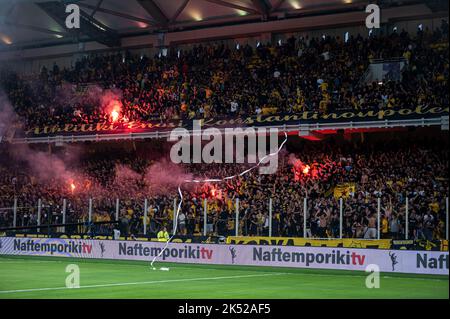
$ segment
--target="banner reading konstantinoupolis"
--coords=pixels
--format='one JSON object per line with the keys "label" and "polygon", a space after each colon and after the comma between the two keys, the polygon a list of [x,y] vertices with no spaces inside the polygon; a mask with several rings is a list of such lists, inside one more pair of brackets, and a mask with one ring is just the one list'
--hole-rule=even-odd
{"label": "banner reading konstantinoupolis", "polygon": [[[365,270],[368,265],[377,264],[382,272],[390,272],[449,275],[449,252],[429,251],[394,250],[315,247],[252,245],[198,244],[171,243],[158,260],[169,262],[209,264],[267,266],[321,269]],[[53,238],[19,238],[5,237],[0,239],[0,255],[19,255],[73,257],[126,260],[144,260],[151,261],[153,257],[159,254],[165,243],[151,242],[96,240],[85,240]]]}

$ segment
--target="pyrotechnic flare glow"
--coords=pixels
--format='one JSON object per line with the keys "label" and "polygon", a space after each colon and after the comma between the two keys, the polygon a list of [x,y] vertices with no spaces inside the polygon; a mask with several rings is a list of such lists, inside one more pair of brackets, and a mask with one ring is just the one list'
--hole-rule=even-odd
{"label": "pyrotechnic flare glow", "polygon": [[[231,176],[225,177],[221,179],[187,180],[185,180],[181,183],[180,183],[178,187],[178,191],[180,199],[174,218],[174,227],[172,235],[167,241],[165,245],[158,255],[153,258],[150,266],[153,270],[157,270],[153,265],[156,259],[160,257],[167,248],[170,242],[176,234],[178,225],[178,218],[181,207],[183,203],[183,197],[181,188],[182,184],[187,183],[203,183],[224,182],[233,179],[237,177],[246,175],[248,173],[257,168],[268,158],[277,155],[282,149],[287,141],[288,137],[287,133],[283,131],[285,138],[283,142],[282,142],[277,151],[269,154],[260,159],[260,161],[254,166],[238,174]],[[161,267],[160,270],[168,271],[170,268]]]}
{"label": "pyrotechnic flare glow", "polygon": [[115,96],[111,96],[107,95],[104,99],[105,99],[105,106],[104,111],[109,114],[111,119],[113,122],[117,122],[119,119],[122,108],[122,104],[120,100]]}
{"label": "pyrotechnic flare glow", "polygon": [[72,193],[75,191],[76,187],[76,185],[72,182],[71,181],[70,186]]}
{"label": "pyrotechnic flare glow", "polygon": [[309,173],[310,167],[311,166],[307,165],[303,168],[303,174],[307,175]]}
{"label": "pyrotechnic flare glow", "polygon": [[213,186],[210,192],[211,196],[215,199],[220,199],[222,198],[222,194],[221,191]]}
{"label": "pyrotechnic flare glow", "polygon": [[119,117],[119,113],[115,110],[114,109],[111,113],[111,117],[114,123],[115,122],[117,121]]}

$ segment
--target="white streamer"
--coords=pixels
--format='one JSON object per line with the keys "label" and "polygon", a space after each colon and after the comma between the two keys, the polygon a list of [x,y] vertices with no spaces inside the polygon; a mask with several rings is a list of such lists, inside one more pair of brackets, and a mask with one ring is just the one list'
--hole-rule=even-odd
{"label": "white streamer", "polygon": [[[239,176],[243,176],[250,172],[261,165],[261,163],[265,161],[269,157],[277,155],[282,149],[284,145],[287,141],[288,137],[286,132],[284,131],[285,139],[280,146],[276,151],[265,156],[254,166],[238,174],[231,176],[225,177],[221,179],[208,179],[200,180],[196,179],[192,180],[185,180],[178,185],[178,191],[180,198],[180,202],[179,202],[175,216],[172,218],[175,218],[173,233],[171,237],[167,241],[165,245],[158,255],[154,257],[151,263],[152,270],[157,270],[153,265],[156,259],[160,257],[165,250],[167,249],[168,245],[175,235],[176,235],[178,223],[178,217],[183,201],[183,197],[181,189],[182,184],[187,183],[194,183],[223,182],[227,180],[233,179]],[[170,270],[167,268],[161,268],[161,270]]]}

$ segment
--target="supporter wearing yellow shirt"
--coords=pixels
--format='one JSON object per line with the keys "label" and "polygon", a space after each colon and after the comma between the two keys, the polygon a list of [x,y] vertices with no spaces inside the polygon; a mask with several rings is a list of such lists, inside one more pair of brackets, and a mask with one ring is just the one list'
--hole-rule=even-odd
{"label": "supporter wearing yellow shirt", "polygon": [[275,56],[276,54],[276,50],[272,45],[270,48],[269,46],[269,51],[272,56]]}
{"label": "supporter wearing yellow shirt", "polygon": [[209,118],[211,115],[211,106],[207,103],[205,104],[203,104],[204,116],[204,118]]}
{"label": "supporter wearing yellow shirt", "polygon": [[262,115],[266,116],[267,115],[276,114],[278,109],[277,108],[277,107],[270,106],[266,106],[262,108]]}
{"label": "supporter wearing yellow shirt", "polygon": [[173,209],[169,208],[167,208],[167,215],[169,220],[172,221],[173,221],[174,213]]}
{"label": "supporter wearing yellow shirt", "polygon": [[440,82],[444,82],[445,80],[445,76],[442,74],[437,74],[435,78],[436,81]]}
{"label": "supporter wearing yellow shirt", "polygon": [[387,104],[388,109],[389,108],[391,108],[395,107],[396,101],[397,100],[393,97],[389,97]]}
{"label": "supporter wearing yellow shirt", "polygon": [[358,110],[359,108],[357,101],[355,96],[352,96],[351,99],[351,103],[354,109]]}
{"label": "supporter wearing yellow shirt", "polygon": [[227,198],[226,203],[227,203],[227,207],[228,211],[232,211],[234,206],[234,204],[232,200],[233,199]]}
{"label": "supporter wearing yellow shirt", "polygon": [[281,99],[281,96],[279,92],[277,91],[279,90],[274,89],[273,91],[272,89],[271,96],[271,97],[275,98],[279,100]]}
{"label": "supporter wearing yellow shirt", "polygon": [[389,223],[388,219],[384,214],[381,221],[381,228],[382,238],[387,238],[387,237],[389,230]]}
{"label": "supporter wearing yellow shirt", "polygon": [[235,229],[235,219],[231,218],[228,218],[227,223],[227,228],[229,232],[230,232]]}
{"label": "supporter wearing yellow shirt", "polygon": [[407,51],[403,54],[403,56],[407,61],[409,61],[411,57],[411,53],[409,50]]}
{"label": "supporter wearing yellow shirt", "polygon": [[131,218],[133,214],[134,210],[133,212],[133,209],[128,209],[127,212],[128,217]]}
{"label": "supporter wearing yellow shirt", "polygon": [[169,239],[170,238],[166,227],[162,227],[164,228],[162,230],[158,232],[157,236],[157,240],[160,242],[167,242]]}
{"label": "supporter wearing yellow shirt", "polygon": [[440,212],[439,211],[439,203],[435,201],[431,203],[430,202],[429,206],[432,211],[436,213]]}

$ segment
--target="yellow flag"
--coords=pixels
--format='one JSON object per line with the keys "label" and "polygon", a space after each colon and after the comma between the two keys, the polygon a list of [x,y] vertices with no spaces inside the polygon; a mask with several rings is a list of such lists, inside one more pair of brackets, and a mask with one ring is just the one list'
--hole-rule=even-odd
{"label": "yellow flag", "polygon": [[342,183],[344,184],[339,184],[336,186],[335,186],[333,194],[336,199],[341,198],[348,198],[350,195],[350,193],[355,193],[356,189],[356,187],[355,183]]}

